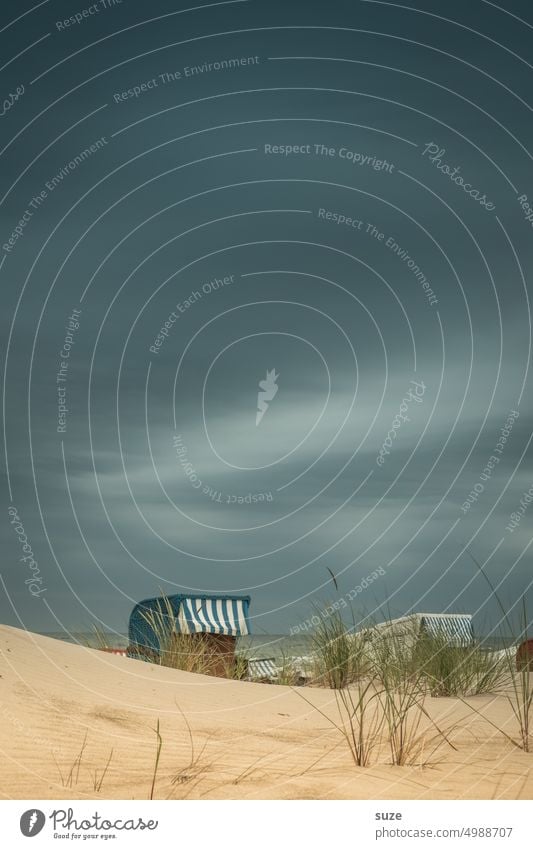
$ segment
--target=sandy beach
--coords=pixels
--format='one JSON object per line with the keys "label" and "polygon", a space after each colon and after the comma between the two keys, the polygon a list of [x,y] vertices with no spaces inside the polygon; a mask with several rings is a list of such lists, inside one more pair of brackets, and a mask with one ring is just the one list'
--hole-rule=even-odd
{"label": "sandy beach", "polygon": [[[2,625],[0,629],[0,747],[3,763],[1,788],[2,799],[94,798],[150,799],[158,741],[156,730],[158,720],[162,746],[154,786],[153,798],[296,799],[531,799],[533,793],[532,756],[517,749],[493,725],[514,734],[513,718],[505,696],[479,696],[470,700],[481,716],[456,698],[427,699],[430,716],[448,730],[456,748],[445,745],[419,765],[400,767],[387,764],[387,752],[380,753],[379,762],[367,768],[355,767],[342,737],[329,722],[288,687],[226,680],[192,674],[107,654]],[[304,688],[305,697],[334,718],[336,709],[333,690]]]}

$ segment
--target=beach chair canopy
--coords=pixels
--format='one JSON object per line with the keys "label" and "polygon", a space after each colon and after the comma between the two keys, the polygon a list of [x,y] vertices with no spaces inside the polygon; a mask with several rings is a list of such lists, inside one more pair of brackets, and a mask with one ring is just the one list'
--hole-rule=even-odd
{"label": "beach chair canopy", "polygon": [[446,637],[451,644],[458,645],[468,645],[474,640],[472,622],[472,616],[467,614],[420,614],[421,624],[421,629],[431,636],[438,638]]}
{"label": "beach chair canopy", "polygon": [[248,677],[251,679],[265,678],[270,679],[277,677],[278,673],[278,668],[274,658],[250,658],[248,662]]}
{"label": "beach chair canopy", "polygon": [[416,641],[423,633],[435,638],[446,638],[451,645],[470,645],[474,639],[471,614],[414,613],[378,624],[374,629],[367,629],[372,639],[373,631],[385,637],[389,634]]}
{"label": "beach chair canopy", "polygon": [[[227,635],[235,637],[248,635],[250,631],[248,613],[250,596],[206,595],[192,595],[178,594],[165,597],[160,597],[143,600],[134,607],[129,620],[129,646],[139,645],[159,652],[160,647],[157,632],[162,626],[170,632],[186,634],[196,634],[201,633]],[[159,624],[155,632],[152,624],[154,620]]]}

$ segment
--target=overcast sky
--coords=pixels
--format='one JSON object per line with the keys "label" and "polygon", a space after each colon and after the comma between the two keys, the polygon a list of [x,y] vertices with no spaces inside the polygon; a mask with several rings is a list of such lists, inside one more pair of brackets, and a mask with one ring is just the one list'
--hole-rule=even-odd
{"label": "overcast sky", "polygon": [[[123,633],[134,601],[162,592],[244,592],[252,596],[252,624],[255,632],[286,632],[311,614],[314,605],[356,594],[354,608],[370,614],[381,605],[397,616],[412,610],[474,612],[478,633],[496,626],[499,613],[465,548],[469,547],[512,607],[531,581],[531,468],[530,283],[533,200],[530,3],[430,1],[422,12],[378,2],[226,2],[191,11],[189,2],[85,4],[49,1],[31,11],[28,2],[2,4],[2,84],[1,322],[5,371],[5,510],[2,524],[2,622],[38,630],[87,630],[95,622]],[[256,425],[259,385],[274,368],[277,389]],[[360,593],[354,589],[379,566],[386,572]]]}

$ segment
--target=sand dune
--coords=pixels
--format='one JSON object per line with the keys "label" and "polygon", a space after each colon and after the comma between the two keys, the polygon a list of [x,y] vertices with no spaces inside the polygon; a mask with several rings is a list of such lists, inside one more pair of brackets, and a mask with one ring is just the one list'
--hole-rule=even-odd
{"label": "sand dune", "polygon": [[[394,767],[387,763],[386,749],[379,757],[384,762],[368,768],[355,767],[338,732],[290,688],[218,679],[175,671],[65,643],[9,627],[0,626],[0,749],[2,753],[1,796],[7,798],[149,798],[157,746],[156,725],[159,720],[162,745],[154,798],[310,798],[443,799],[532,798],[532,756],[515,748],[487,720],[514,734],[511,712],[504,696],[471,699],[486,720],[455,699],[428,699],[430,714],[446,727],[454,726],[453,740],[458,750],[442,746],[426,766]],[[335,715],[335,699],[332,691],[307,688],[304,694],[325,712]],[[99,783],[112,749],[111,761],[99,789]],[[75,762],[86,738],[80,762]]]}

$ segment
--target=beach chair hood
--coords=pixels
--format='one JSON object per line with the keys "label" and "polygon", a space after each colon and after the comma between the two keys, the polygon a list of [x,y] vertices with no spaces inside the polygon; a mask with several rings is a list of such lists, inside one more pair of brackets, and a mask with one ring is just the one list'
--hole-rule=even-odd
{"label": "beach chair hood", "polygon": [[141,646],[156,652],[160,650],[159,639],[148,621],[150,613],[155,613],[159,620],[167,623],[169,632],[173,631],[184,634],[197,634],[201,633],[216,634],[238,637],[248,635],[250,631],[248,613],[250,596],[208,595],[193,595],[178,594],[165,597],[158,597],[144,600],[135,605],[129,619],[129,646]]}

